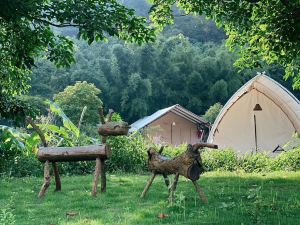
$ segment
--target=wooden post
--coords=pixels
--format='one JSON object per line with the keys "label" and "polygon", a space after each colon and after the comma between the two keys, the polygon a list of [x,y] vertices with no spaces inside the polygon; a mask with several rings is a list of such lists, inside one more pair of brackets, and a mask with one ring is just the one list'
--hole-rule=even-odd
{"label": "wooden post", "polygon": [[51,181],[50,173],[49,162],[50,161],[46,161],[44,167],[44,182],[40,190],[39,194],[39,198],[43,198],[44,197],[47,190],[50,185]]}
{"label": "wooden post", "polygon": [[204,203],[208,203],[208,200],[205,195],[203,191],[200,187],[196,181],[192,181],[192,183],[193,183],[198,194],[200,198]]}
{"label": "wooden post", "polygon": [[95,196],[97,195],[97,189],[99,177],[101,170],[100,172],[101,168],[101,162],[100,158],[96,158],[96,164],[95,169],[94,180],[92,192],[92,195]]}
{"label": "wooden post", "polygon": [[140,197],[140,198],[144,198],[144,197],[152,184],[152,183],[154,180],[156,176],[156,175],[157,174],[153,173],[145,187]]}
{"label": "wooden post", "polygon": [[106,192],[106,174],[105,165],[105,161],[104,159],[100,159],[100,165],[101,181],[101,192]]}
{"label": "wooden post", "polygon": [[56,162],[53,162],[52,165],[54,173],[56,187],[55,191],[61,191],[61,181],[59,175],[57,164]]}

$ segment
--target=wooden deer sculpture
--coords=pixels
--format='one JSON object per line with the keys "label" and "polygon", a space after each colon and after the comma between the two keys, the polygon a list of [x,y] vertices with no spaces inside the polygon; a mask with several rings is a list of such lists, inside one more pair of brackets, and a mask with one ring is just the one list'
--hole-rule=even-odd
{"label": "wooden deer sculpture", "polygon": [[[170,200],[172,201],[177,185],[180,175],[185,177],[190,180],[193,184],[199,196],[203,202],[208,202],[205,196],[203,191],[197,183],[197,181],[200,177],[200,175],[204,170],[200,154],[199,149],[206,147],[211,148],[218,148],[218,146],[213,144],[205,143],[200,143],[196,144],[187,146],[187,150],[178,156],[174,158],[169,158],[162,155],[163,147],[158,152],[151,148],[148,151],[148,162],[149,168],[153,173],[151,177],[145,187],[141,195],[141,198],[144,198],[151,185],[153,181],[157,175],[162,175],[169,190],[170,196]],[[168,175],[175,174],[174,182],[169,187],[169,182]]]}

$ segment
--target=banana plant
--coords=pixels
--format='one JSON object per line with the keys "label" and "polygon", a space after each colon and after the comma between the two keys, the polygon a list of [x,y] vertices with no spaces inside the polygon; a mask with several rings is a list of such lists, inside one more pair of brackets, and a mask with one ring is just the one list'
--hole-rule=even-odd
{"label": "banana plant", "polygon": [[37,124],[44,134],[47,141],[49,145],[54,146],[73,146],[78,144],[80,137],[80,131],[57,104],[51,101],[47,101],[48,106],[49,104],[50,112],[61,118],[62,124],[62,126],[50,123],[51,122]]}
{"label": "banana plant", "polygon": [[17,151],[21,151],[28,155],[32,152],[36,152],[38,144],[39,144],[39,138],[36,132],[34,132],[30,134],[23,130],[10,127],[4,125],[0,125],[0,149],[7,151],[12,151],[16,152]]}

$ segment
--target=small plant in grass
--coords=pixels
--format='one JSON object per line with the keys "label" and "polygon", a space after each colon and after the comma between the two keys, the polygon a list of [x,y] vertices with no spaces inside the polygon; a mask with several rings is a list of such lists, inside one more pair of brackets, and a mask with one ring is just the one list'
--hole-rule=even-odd
{"label": "small plant in grass", "polygon": [[12,202],[10,201],[9,203],[2,208],[0,210],[0,224],[3,225],[15,225],[16,223],[14,212],[12,208]]}
{"label": "small plant in grass", "polygon": [[183,214],[184,220],[186,219],[186,199],[185,195],[181,192],[177,193],[175,191],[174,196],[174,197],[171,202],[170,200],[169,206]]}
{"label": "small plant in grass", "polygon": [[262,205],[261,186],[258,186],[254,185],[254,187],[248,190],[247,194],[247,198],[249,201],[253,201],[254,207],[249,208],[248,213],[249,213],[254,224],[262,224],[262,215],[261,211]]}

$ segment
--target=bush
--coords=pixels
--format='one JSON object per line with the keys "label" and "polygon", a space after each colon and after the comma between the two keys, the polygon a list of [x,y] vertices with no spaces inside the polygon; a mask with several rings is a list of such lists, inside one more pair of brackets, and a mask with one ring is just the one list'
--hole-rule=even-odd
{"label": "bush", "polygon": [[237,169],[238,165],[238,159],[236,155],[231,149],[217,150],[207,150],[209,149],[205,150],[201,153],[202,161],[205,167],[210,171],[214,170],[218,170],[233,171]]}
{"label": "bush", "polygon": [[43,174],[43,164],[38,161],[36,155],[34,154],[26,155],[22,153],[18,155],[5,161],[3,165],[2,171],[5,175],[10,176],[16,177],[33,176],[42,176]]}
{"label": "bush", "polygon": [[300,145],[299,147],[282,153],[272,160],[271,164],[270,166],[271,170],[279,170],[292,171],[296,171],[300,169]]}
{"label": "bush", "polygon": [[147,144],[145,140],[141,134],[136,133],[129,136],[123,136],[113,137],[109,138],[107,142],[111,145],[112,152],[112,156],[107,162],[108,169],[111,171],[117,171],[134,172],[138,172],[145,171],[147,162]]}
{"label": "bush", "polygon": [[163,155],[164,155],[171,158],[175,157],[179,155],[185,151],[186,151],[187,147],[187,144],[182,144],[180,145],[175,147],[171,146],[166,146],[163,151]]}
{"label": "bush", "polygon": [[270,168],[269,167],[272,159],[269,157],[264,153],[259,153],[255,154],[252,154],[246,155],[240,159],[240,163],[239,164],[240,168],[249,173],[254,172],[266,172],[270,170]]}

